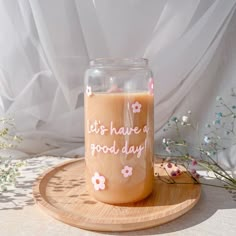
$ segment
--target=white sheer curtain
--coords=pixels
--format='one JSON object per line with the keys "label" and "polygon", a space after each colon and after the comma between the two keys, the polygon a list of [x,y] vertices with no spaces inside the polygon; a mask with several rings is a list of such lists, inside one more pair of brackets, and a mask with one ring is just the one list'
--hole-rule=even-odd
{"label": "white sheer curtain", "polygon": [[[152,0],[148,1],[140,0],[130,0],[124,1],[105,0],[0,0],[0,116],[9,115],[15,118],[17,132],[24,137],[24,142],[18,147],[17,154],[22,155],[35,153],[61,155],[83,154],[83,74],[90,58],[99,57],[148,57],[156,79],[156,108],[156,140],[163,135],[161,128],[166,121],[175,113],[185,112],[190,109],[200,124],[200,133],[203,132],[204,125],[211,117],[215,101],[215,96],[229,94],[230,87],[236,87],[236,0]],[[236,166],[236,159],[232,147],[230,155],[225,155],[226,162],[231,166]]]}

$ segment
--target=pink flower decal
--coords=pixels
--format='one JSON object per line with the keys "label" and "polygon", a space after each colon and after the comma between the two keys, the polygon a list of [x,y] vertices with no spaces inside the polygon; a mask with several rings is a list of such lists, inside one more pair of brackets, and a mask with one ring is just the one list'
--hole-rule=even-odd
{"label": "pink flower decal", "polygon": [[95,172],[93,177],[92,178],[92,182],[94,186],[94,188],[96,191],[100,190],[104,190],[105,188],[105,177],[98,174],[100,173],[96,172]]}
{"label": "pink flower decal", "polygon": [[152,78],[150,78],[148,84],[149,93],[152,95],[154,94],[154,79]]}
{"label": "pink flower decal", "polygon": [[128,176],[132,176],[132,172],[133,168],[128,166],[124,166],[124,167],[121,171],[121,172],[125,178],[130,177]]}
{"label": "pink flower decal", "polygon": [[139,113],[141,110],[142,105],[137,101],[136,102],[132,104],[133,113]]}
{"label": "pink flower decal", "polygon": [[87,86],[86,91],[87,96],[91,96],[92,94],[92,90],[90,86]]}

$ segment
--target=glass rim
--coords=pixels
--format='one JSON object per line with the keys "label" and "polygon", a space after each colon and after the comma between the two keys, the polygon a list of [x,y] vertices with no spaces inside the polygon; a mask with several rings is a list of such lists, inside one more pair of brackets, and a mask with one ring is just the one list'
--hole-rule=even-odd
{"label": "glass rim", "polygon": [[141,58],[133,57],[123,57],[125,58],[119,57],[103,57],[99,58],[95,58],[89,61],[89,65],[92,67],[146,67],[148,64],[148,59],[140,57]]}

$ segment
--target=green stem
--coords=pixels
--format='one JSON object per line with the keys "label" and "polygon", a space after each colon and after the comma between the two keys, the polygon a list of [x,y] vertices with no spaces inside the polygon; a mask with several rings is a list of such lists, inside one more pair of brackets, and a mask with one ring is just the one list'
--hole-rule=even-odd
{"label": "green stem", "polygon": [[222,174],[216,170],[212,170],[214,169],[211,167],[207,167],[209,166],[202,163],[200,161],[199,164],[200,165],[206,169],[213,172],[214,173],[215,173],[231,182],[235,184],[235,180],[231,177],[230,178]]}
{"label": "green stem", "polygon": [[229,106],[224,103],[221,102],[221,104],[227,108],[231,113],[231,114],[235,114],[234,113]]}
{"label": "green stem", "polygon": [[234,180],[236,184],[236,180],[233,179],[220,165],[212,158],[206,153],[205,153],[208,157],[214,164],[216,167],[217,165],[217,169],[218,167],[222,172],[223,170],[223,172],[227,177],[228,175],[228,178],[232,179],[234,183]]}
{"label": "green stem", "polygon": [[[218,165],[216,161],[209,156],[205,151],[199,148],[193,147],[194,149],[198,150],[204,154],[207,155],[210,160],[222,171],[223,171],[226,176],[223,175],[218,172],[217,173],[223,177],[224,177],[229,180],[229,181],[234,182],[236,183],[236,179],[235,181],[223,168]],[[179,144],[175,144],[178,146],[188,146],[185,144],[177,143]],[[204,165],[203,167],[205,167]],[[208,169],[209,171],[209,168]]]}
{"label": "green stem", "polygon": [[233,186],[231,187],[236,188],[235,184],[233,184],[224,180],[224,179],[219,178],[216,174],[215,177],[216,178],[220,181],[223,182],[229,186]]}

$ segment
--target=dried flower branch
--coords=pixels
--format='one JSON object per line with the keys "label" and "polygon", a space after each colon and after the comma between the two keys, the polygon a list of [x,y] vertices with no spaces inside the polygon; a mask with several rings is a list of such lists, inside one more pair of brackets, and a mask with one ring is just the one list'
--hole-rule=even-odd
{"label": "dried flower branch", "polygon": [[[231,176],[218,162],[218,157],[219,153],[236,144],[236,105],[228,105],[221,96],[217,96],[216,100],[217,104],[216,106],[218,111],[215,114],[215,119],[210,123],[206,125],[206,132],[200,140],[202,140],[198,146],[190,144],[183,136],[181,131],[187,127],[191,128],[193,132],[197,132],[197,128],[192,121],[192,114],[189,110],[187,114],[179,117],[174,117],[168,122],[163,130],[165,132],[171,129],[175,129],[175,138],[170,138],[164,137],[162,141],[164,149],[168,154],[167,156],[172,158],[172,162],[180,164],[184,166],[185,170],[192,178],[195,183],[200,183],[200,176],[196,168],[198,166],[206,170],[208,174],[213,172],[213,177],[219,180],[224,185],[217,185],[217,187],[223,187],[227,189],[231,189],[236,190],[236,179]],[[176,173],[169,174],[173,177]],[[234,92],[231,96],[235,97]],[[177,158],[175,161],[172,157]],[[198,156],[197,160],[194,156]],[[204,183],[204,184],[211,185],[211,184]]]}
{"label": "dried flower branch", "polygon": [[[0,191],[4,191],[7,190],[7,186],[11,184],[14,184],[16,180],[16,176],[20,175],[19,174],[19,168],[24,165],[24,162],[20,161],[14,161],[9,157],[1,157],[0,155]],[[0,149],[8,149],[16,147],[22,140],[23,139],[19,136],[15,135],[13,132],[14,128],[14,124],[13,119],[9,118],[0,118]]]}

